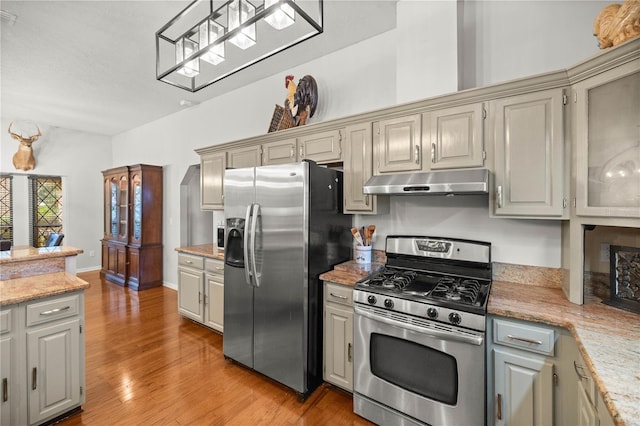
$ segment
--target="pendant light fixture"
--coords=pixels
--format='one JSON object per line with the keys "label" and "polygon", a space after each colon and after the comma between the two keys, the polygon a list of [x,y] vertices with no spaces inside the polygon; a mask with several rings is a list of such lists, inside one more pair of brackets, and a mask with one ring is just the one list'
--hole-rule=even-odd
{"label": "pendant light fixture", "polygon": [[196,0],[156,32],[156,79],[192,92],[199,90],[259,61],[321,33],[323,29],[323,0]]}

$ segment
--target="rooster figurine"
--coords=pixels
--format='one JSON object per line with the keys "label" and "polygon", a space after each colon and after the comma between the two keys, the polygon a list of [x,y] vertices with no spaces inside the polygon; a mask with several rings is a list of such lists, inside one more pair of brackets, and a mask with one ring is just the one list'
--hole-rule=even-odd
{"label": "rooster figurine", "polygon": [[287,75],[285,78],[285,84],[288,94],[285,103],[285,107],[291,114],[294,120],[294,126],[300,126],[306,124],[307,119],[314,116],[317,105],[318,98],[316,81],[312,76],[307,75],[300,79],[297,86],[293,83],[294,75]]}

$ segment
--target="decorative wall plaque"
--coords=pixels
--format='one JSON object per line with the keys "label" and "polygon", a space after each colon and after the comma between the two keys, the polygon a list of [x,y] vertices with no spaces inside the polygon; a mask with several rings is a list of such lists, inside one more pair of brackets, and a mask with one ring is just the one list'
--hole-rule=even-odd
{"label": "decorative wall plaque", "polygon": [[634,247],[616,246],[610,245],[610,299],[604,302],[607,304],[637,313],[640,313],[640,247]]}

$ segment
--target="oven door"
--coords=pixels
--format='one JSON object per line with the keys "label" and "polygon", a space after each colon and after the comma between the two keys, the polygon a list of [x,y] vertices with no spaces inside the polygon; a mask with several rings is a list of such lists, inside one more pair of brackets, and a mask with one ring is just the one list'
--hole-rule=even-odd
{"label": "oven door", "polygon": [[485,423],[485,339],[484,334],[378,308],[357,304],[354,308],[354,411],[364,417],[381,424],[405,415],[425,423],[435,425],[481,425]]}

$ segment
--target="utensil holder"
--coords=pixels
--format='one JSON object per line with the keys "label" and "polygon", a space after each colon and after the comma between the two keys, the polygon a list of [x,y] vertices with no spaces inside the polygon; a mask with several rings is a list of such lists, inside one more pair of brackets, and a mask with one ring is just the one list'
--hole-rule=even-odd
{"label": "utensil holder", "polygon": [[355,259],[357,264],[370,264],[371,262],[372,246],[361,246],[359,245],[355,247]]}

